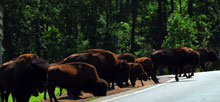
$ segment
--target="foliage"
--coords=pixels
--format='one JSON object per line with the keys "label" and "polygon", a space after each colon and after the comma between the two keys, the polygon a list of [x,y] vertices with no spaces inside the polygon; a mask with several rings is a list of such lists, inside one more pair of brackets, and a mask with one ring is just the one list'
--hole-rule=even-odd
{"label": "foliage", "polygon": [[176,0],[173,5],[175,11],[171,12],[171,5],[170,0],[139,0],[134,14],[137,14],[134,31],[134,44],[131,46],[132,21],[132,0],[62,0],[1,0],[0,3],[4,9],[4,24],[3,55],[3,62],[8,61],[24,53],[34,53],[52,63],[57,61],[73,53],[92,48],[99,48],[109,50],[116,53],[129,52],[134,48],[134,54],[139,57],[149,55],[153,49],[167,48],[181,46],[188,46],[194,48],[199,48],[208,47],[212,49],[219,50],[219,42],[220,10],[219,1],[215,0],[193,0],[192,18],[188,16],[188,0]]}
{"label": "foliage", "polygon": [[168,35],[166,36],[164,41],[162,45],[163,48],[174,48],[182,46],[187,46],[192,48],[196,48],[198,47],[197,43],[198,43],[196,34],[197,34],[196,22],[191,19],[188,15],[185,15],[184,18],[181,14],[175,13],[168,18],[167,27]]}

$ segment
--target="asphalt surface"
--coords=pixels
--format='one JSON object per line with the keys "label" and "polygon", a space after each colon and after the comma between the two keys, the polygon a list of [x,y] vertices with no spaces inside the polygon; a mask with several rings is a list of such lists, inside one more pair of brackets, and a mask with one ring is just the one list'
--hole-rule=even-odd
{"label": "asphalt surface", "polygon": [[[179,82],[176,82],[174,78],[164,83],[159,84],[149,87],[145,87],[141,89],[133,91],[129,91],[122,93],[109,96],[97,99],[92,102],[220,102],[220,71],[211,71],[213,72],[208,72],[196,73],[194,77],[188,79],[184,78],[181,77]],[[174,75],[171,76],[174,77]]]}

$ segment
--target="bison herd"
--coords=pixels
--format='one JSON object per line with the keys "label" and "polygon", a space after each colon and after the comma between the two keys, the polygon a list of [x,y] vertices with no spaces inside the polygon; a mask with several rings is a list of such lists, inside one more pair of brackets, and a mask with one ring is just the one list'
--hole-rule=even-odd
{"label": "bison herd", "polygon": [[130,80],[131,85],[135,87],[136,80],[140,80],[144,87],[143,81],[148,81],[146,80],[152,79],[156,83],[160,83],[156,76],[157,72],[160,66],[168,68],[169,72],[175,74],[176,81],[179,81],[178,77],[183,73],[187,78],[189,78],[194,75],[195,68],[201,66],[202,69],[205,69],[205,63],[208,61],[215,61],[217,58],[216,54],[211,50],[205,49],[197,49],[195,50],[188,47],[180,47],[176,48],[163,49],[155,51],[151,53],[150,57],[145,57],[135,58],[134,54],[128,53],[122,53],[117,55],[113,52],[101,49],[92,49],[80,52],[75,53],[69,56],[58,62],[49,64],[47,61],[39,59],[38,55],[32,54],[24,54],[17,57],[8,62],[4,63],[0,68],[0,96],[2,102],[7,102],[9,94],[12,93],[13,101],[22,102],[28,102],[31,96],[38,96],[38,92],[44,92],[48,91],[49,97],[51,102],[58,102],[54,93],[55,87],[58,87],[67,89],[67,94],[72,97],[77,98],[84,92],[91,93],[96,96],[106,96],[107,90],[115,88],[115,84],[121,88],[130,86],[128,81]]}

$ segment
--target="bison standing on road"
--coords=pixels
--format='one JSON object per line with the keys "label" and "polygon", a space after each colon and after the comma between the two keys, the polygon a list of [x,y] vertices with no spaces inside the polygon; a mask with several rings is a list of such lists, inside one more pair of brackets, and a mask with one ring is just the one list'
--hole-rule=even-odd
{"label": "bison standing on road", "polygon": [[178,76],[180,69],[189,63],[191,63],[194,56],[194,55],[190,53],[190,54],[186,51],[183,49],[170,48],[168,49],[163,49],[155,51],[151,53],[151,58],[155,67],[156,70],[159,65],[163,66],[167,66],[175,68],[174,69],[175,77],[176,81],[179,81]]}
{"label": "bison standing on road", "polygon": [[151,58],[147,57],[140,57],[142,58],[137,58],[135,62],[138,63],[139,63],[143,66],[145,73],[146,71],[148,75],[151,76],[151,77],[154,82],[155,83],[159,83],[158,79],[156,77],[156,69],[155,69],[152,61]]}
{"label": "bison standing on road", "polygon": [[[194,76],[195,69],[200,63],[200,53],[198,51],[194,50],[191,48],[184,46],[183,47],[179,47],[176,49],[182,49],[188,53],[189,56],[190,54],[191,58],[188,62],[187,65],[186,65],[180,70],[183,71],[185,77],[186,75],[187,78],[191,78],[189,77]],[[186,72],[189,72],[189,74],[187,77]],[[180,75],[181,77],[181,72]],[[190,73],[191,71],[191,75]]]}
{"label": "bison standing on road", "polygon": [[7,100],[9,93],[12,93],[17,102],[28,102],[31,95],[36,95],[39,91],[41,92],[43,91],[46,84],[48,78],[47,75],[48,68],[49,64],[48,62],[43,60],[39,60],[38,56],[37,56],[33,54],[24,54],[10,61],[3,64],[0,68],[0,90],[2,94],[1,97],[3,101],[7,101]]}
{"label": "bison standing on road", "polygon": [[57,102],[56,96],[54,94],[55,87],[58,86],[64,88],[66,88],[73,97],[78,98],[79,98],[80,92],[82,91],[91,93],[95,95],[96,96],[104,96],[106,95],[108,83],[104,80],[100,78],[99,77],[97,73],[96,69],[93,65],[82,62],[71,62],[73,63],[69,63],[63,64],[50,66],[49,69],[48,73],[49,77],[48,87],[48,91],[50,99],[51,102],[53,101],[52,98]]}

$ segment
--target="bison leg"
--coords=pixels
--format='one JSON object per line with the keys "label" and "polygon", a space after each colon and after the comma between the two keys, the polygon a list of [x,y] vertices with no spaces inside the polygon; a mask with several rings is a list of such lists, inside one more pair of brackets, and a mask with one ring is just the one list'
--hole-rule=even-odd
{"label": "bison leg", "polygon": [[5,98],[5,94],[3,89],[0,93],[1,95],[1,102],[4,102]]}
{"label": "bison leg", "polygon": [[129,84],[127,80],[125,83],[125,87],[129,87]]}
{"label": "bison leg", "polygon": [[59,101],[56,99],[55,93],[54,95],[55,86],[50,86],[48,89],[49,99],[50,97],[50,102],[53,102],[53,97],[54,99],[54,101],[57,102]]}
{"label": "bison leg", "polygon": [[159,83],[159,82],[156,76],[156,71],[155,69],[151,75],[151,77],[155,84]]}
{"label": "bison leg", "polygon": [[62,94],[62,89],[64,88],[60,88],[60,97]]}
{"label": "bison leg", "polygon": [[13,102],[16,102],[15,96],[14,92],[12,92],[12,96]]}
{"label": "bison leg", "polygon": [[110,82],[112,83],[112,87],[109,89],[115,89],[114,84],[114,82]]}
{"label": "bison leg", "polygon": [[44,100],[48,99],[47,98],[46,96],[47,92],[46,94],[47,90],[45,88],[44,93]]}
{"label": "bison leg", "polygon": [[191,72],[191,76],[194,76],[195,68],[196,67],[193,67]]}
{"label": "bison leg", "polygon": [[135,81],[134,80],[132,81],[131,79],[131,83],[134,88],[135,86]]}
{"label": "bison leg", "polygon": [[141,81],[140,79],[142,86],[144,86],[142,79]]}
{"label": "bison leg", "polygon": [[[8,102],[8,99],[10,92],[7,90],[4,96],[5,102]],[[13,100],[15,102],[14,98]],[[15,97],[11,97],[13,98]],[[4,102],[4,101],[3,100],[3,102]]]}
{"label": "bison leg", "polygon": [[179,81],[178,75],[179,73],[179,68],[175,68],[175,80],[178,81]]}

